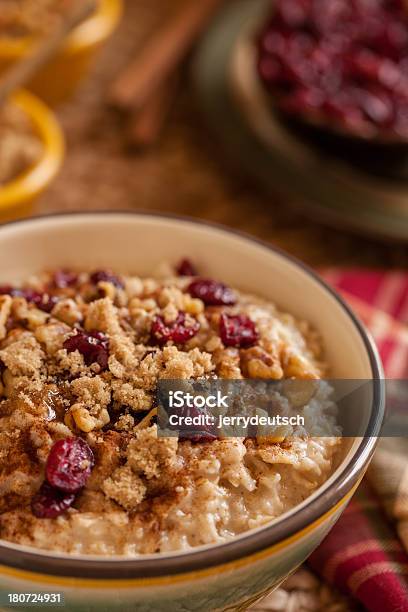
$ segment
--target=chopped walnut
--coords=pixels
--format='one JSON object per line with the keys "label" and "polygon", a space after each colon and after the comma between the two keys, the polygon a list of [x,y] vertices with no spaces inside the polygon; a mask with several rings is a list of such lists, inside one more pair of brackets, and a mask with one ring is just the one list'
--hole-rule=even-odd
{"label": "chopped walnut", "polygon": [[116,287],[110,282],[102,281],[101,280],[98,284],[98,288],[100,292],[103,296],[108,298],[114,302],[118,291]]}
{"label": "chopped walnut", "polygon": [[68,298],[69,299],[60,300],[54,307],[52,311],[52,315],[56,318],[67,324],[72,326],[78,323],[81,323],[83,319],[83,314],[80,308],[76,302],[72,299]]}
{"label": "chopped walnut", "polygon": [[12,315],[17,322],[23,322],[31,330],[35,330],[49,320],[49,315],[45,312],[29,305],[25,299],[20,297],[15,297],[12,301]]}
{"label": "chopped walnut", "polygon": [[134,297],[138,297],[142,294],[143,290],[143,283],[141,279],[136,277],[126,279],[125,287],[126,293],[129,299]]}
{"label": "chopped walnut", "polygon": [[35,336],[38,342],[39,342],[44,346],[44,350],[51,356],[55,355],[55,353],[63,348],[63,343],[66,335],[71,329],[69,326],[59,322],[50,322],[36,328],[35,332]]}
{"label": "chopped walnut", "polygon": [[257,346],[241,351],[241,365],[244,376],[255,379],[281,379],[283,376],[283,371],[278,354],[270,354],[260,347]]}
{"label": "chopped walnut", "polygon": [[9,295],[2,295],[0,298],[0,341],[6,337],[7,331],[6,324],[11,311],[12,299]]}
{"label": "chopped walnut", "polygon": [[[68,414],[72,416],[73,421],[78,429],[83,432],[88,433],[94,430],[101,429],[110,422],[110,416],[107,409],[99,407],[94,410],[90,409],[81,403],[72,404]],[[66,417],[66,424],[71,428],[72,422],[69,417]]]}
{"label": "chopped walnut", "polygon": [[319,378],[319,374],[316,368],[305,357],[287,349],[283,350],[283,364],[284,374],[286,378],[315,379]]}
{"label": "chopped walnut", "polygon": [[234,347],[215,351],[214,358],[217,368],[217,373],[220,378],[230,379],[234,379],[238,380],[243,378],[240,366],[240,357],[239,350]]}
{"label": "chopped walnut", "polygon": [[174,309],[178,311],[183,309],[184,303],[184,294],[178,288],[174,287],[164,287],[160,292],[157,299],[158,304],[163,310],[166,306],[173,305]]}

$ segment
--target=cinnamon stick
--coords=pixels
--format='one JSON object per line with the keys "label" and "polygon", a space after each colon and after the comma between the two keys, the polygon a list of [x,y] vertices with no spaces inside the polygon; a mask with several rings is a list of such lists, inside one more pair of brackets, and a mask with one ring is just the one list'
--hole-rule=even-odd
{"label": "cinnamon stick", "polygon": [[178,82],[178,74],[167,80],[154,94],[141,110],[131,114],[127,124],[126,132],[128,143],[132,148],[140,150],[145,149],[153,145],[158,141],[174,100]]}
{"label": "cinnamon stick", "polygon": [[166,24],[159,28],[135,59],[130,64],[119,76],[113,84],[110,94],[110,100],[113,105],[124,110],[128,109],[139,110],[152,98],[154,92],[173,71],[189,50],[196,38],[205,27],[217,8],[223,0],[187,0],[180,11]]}

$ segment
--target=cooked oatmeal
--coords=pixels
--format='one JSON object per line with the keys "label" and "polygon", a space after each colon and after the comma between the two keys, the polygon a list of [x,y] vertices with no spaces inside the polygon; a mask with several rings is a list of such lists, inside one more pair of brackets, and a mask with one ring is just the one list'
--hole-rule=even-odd
{"label": "cooked oatmeal", "polygon": [[[202,544],[222,542],[249,529],[265,524],[305,499],[328,478],[335,466],[340,446],[340,437],[268,437],[191,440],[157,436],[156,389],[159,379],[223,378],[228,379],[318,379],[326,373],[319,336],[307,324],[279,311],[273,304],[230,288],[216,281],[199,278],[190,262],[183,261],[177,268],[178,276],[168,266],[156,277],[118,276],[102,269],[91,273],[60,270],[29,279],[23,286],[0,286],[0,359],[2,367],[0,414],[0,539],[41,548],[75,553],[131,555],[184,549]],[[314,398],[317,423],[330,403],[324,384]]]}
{"label": "cooked oatmeal", "polygon": [[41,36],[56,24],[61,15],[71,6],[73,0],[0,0],[0,37],[6,37],[15,38],[31,36]]}
{"label": "cooked oatmeal", "polygon": [[42,146],[41,142],[34,132],[29,120],[19,107],[13,105],[9,105],[1,110],[0,115],[0,186],[12,180],[31,166],[40,157],[42,150]]}

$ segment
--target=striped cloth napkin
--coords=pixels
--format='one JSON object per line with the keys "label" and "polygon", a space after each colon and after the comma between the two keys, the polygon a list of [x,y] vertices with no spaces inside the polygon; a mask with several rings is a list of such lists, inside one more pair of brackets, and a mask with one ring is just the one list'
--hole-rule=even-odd
{"label": "striped cloth napkin", "polygon": [[[381,439],[365,479],[337,524],[305,565],[282,584],[280,588],[250,609],[259,612],[342,612],[365,609],[374,612],[408,612],[408,439],[400,438]],[[323,275],[329,283],[338,289],[371,331],[381,354],[387,378],[408,378],[408,273],[332,269],[323,271]],[[346,597],[338,596],[336,590],[341,591]]]}
{"label": "striped cloth napkin", "polygon": [[[319,548],[309,559],[310,566],[330,584],[334,585],[347,594],[352,596],[371,612],[408,612],[408,438],[384,438],[380,442],[364,482],[337,524]],[[383,361],[386,377],[398,379],[408,378],[408,273],[368,272],[364,270],[341,271],[328,269],[324,274],[325,278],[339,290],[371,331],[378,347]]]}

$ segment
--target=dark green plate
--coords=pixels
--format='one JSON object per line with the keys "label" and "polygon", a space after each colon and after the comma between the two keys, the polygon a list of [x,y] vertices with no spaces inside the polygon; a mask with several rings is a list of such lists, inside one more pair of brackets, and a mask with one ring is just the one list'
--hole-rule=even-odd
{"label": "dark green plate", "polygon": [[[347,156],[335,154],[310,143],[289,127],[272,110],[255,72],[253,36],[271,5],[270,0],[240,0],[226,5],[200,43],[193,62],[194,81],[200,103],[211,128],[229,156],[237,162],[272,196],[278,192],[287,194],[292,204],[318,221],[339,227],[346,227],[383,238],[408,241],[408,181],[383,178],[385,173],[365,171],[355,160],[347,162]],[[387,149],[382,154],[388,158]]]}

